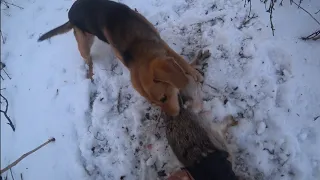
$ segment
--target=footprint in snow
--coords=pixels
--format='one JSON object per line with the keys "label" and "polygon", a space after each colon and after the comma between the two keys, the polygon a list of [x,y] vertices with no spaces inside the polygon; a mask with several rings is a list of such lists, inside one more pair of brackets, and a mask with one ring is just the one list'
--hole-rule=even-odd
{"label": "footprint in snow", "polygon": [[291,73],[292,69],[291,60],[290,56],[284,52],[285,51],[280,48],[270,48],[267,53],[269,59],[272,63],[275,69],[275,74],[277,78],[277,82],[278,84],[282,84],[284,83],[291,78]]}

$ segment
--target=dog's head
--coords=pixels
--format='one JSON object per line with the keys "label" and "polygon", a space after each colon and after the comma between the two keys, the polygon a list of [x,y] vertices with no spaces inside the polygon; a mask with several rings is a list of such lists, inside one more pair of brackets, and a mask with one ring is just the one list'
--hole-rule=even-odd
{"label": "dog's head", "polygon": [[188,83],[188,79],[182,68],[177,64],[173,58],[169,57],[160,58],[154,59],[151,63],[149,68],[151,71],[150,75],[152,79],[152,85],[150,86],[148,94],[152,100],[152,102],[161,107],[164,112],[170,115],[175,116],[179,114],[180,108],[178,97],[179,89],[184,88]]}

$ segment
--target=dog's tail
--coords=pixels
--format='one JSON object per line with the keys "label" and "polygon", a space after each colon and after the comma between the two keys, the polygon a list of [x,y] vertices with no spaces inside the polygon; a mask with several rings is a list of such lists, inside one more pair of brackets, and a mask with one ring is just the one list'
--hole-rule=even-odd
{"label": "dog's tail", "polygon": [[69,21],[64,24],[60,26],[53,29],[39,37],[38,42],[41,42],[42,41],[50,38],[57,35],[66,33],[72,29],[73,27],[73,26]]}

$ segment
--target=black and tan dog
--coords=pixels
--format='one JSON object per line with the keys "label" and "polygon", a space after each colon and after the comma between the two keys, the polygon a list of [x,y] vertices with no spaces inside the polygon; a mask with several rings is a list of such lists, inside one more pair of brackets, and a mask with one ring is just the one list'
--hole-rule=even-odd
{"label": "black and tan dog", "polygon": [[111,45],[117,57],[130,70],[132,86],[143,96],[153,103],[161,107],[163,111],[171,115],[177,115],[180,109],[177,96],[180,89],[185,87],[188,83],[188,79],[185,74],[191,75],[197,81],[202,81],[202,77],[200,73],[169,47],[161,38],[154,26],[145,18],[142,15],[123,4],[107,0],[77,0],[72,6],[68,13],[69,21],[62,25],[42,35],[38,41],[42,41],[56,35],[65,33],[73,29],[80,53],[85,60],[89,67],[88,78],[92,78],[93,74],[90,50],[95,35],[101,40]]}

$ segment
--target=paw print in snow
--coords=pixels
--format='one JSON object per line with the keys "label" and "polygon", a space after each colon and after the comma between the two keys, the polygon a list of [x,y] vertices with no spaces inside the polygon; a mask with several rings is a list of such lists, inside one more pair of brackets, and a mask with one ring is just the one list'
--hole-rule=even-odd
{"label": "paw print in snow", "polygon": [[277,78],[277,82],[278,84],[282,84],[286,82],[291,76],[291,68],[292,70],[291,63],[291,59],[288,54],[285,53],[282,49],[278,48],[272,48],[268,50],[268,56],[269,60],[273,63],[275,70],[275,74]]}

